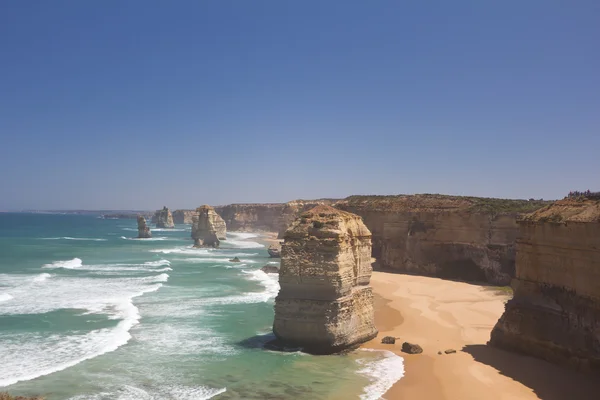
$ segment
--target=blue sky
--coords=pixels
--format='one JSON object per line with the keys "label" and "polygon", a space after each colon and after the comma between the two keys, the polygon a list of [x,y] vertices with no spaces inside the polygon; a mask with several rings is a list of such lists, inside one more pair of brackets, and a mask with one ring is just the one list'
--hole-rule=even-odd
{"label": "blue sky", "polygon": [[172,208],[239,202],[281,202],[298,198],[343,197],[352,194],[439,193],[518,198],[558,198],[571,189],[598,189],[600,172],[600,1],[584,1],[278,1],[49,1],[7,0],[0,3],[0,209],[45,208],[152,209],[167,205]]}

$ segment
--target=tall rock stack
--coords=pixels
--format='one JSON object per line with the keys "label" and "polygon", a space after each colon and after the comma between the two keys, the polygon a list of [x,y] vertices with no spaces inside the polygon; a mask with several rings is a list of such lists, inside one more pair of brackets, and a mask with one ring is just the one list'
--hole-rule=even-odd
{"label": "tall rock stack", "polygon": [[174,228],[174,224],[172,215],[170,210],[165,206],[163,209],[156,212],[156,224],[157,228]]}
{"label": "tall rock stack", "polygon": [[318,354],[330,354],[354,347],[375,337],[378,333],[374,323],[373,293],[369,285],[371,273],[371,234],[359,216],[324,205],[320,205],[300,215],[285,233],[281,254],[281,263],[279,281],[281,288],[275,302],[275,317],[273,329],[276,336],[282,343],[303,347],[305,351]]}
{"label": "tall rock stack", "polygon": [[192,219],[192,231],[191,235],[194,240],[194,247],[218,247],[220,243],[220,240],[226,240],[226,226],[224,221],[215,211],[213,207],[206,205],[197,208],[195,214]]}
{"label": "tall rock stack", "polygon": [[138,238],[151,238],[152,236],[150,229],[147,225],[144,217],[140,215],[137,216],[138,232]]}
{"label": "tall rock stack", "polygon": [[600,374],[600,201],[589,199],[562,200],[526,216],[520,222],[520,237],[517,241],[516,277],[513,281],[514,297],[506,305],[504,313],[492,331],[490,345],[534,356],[582,370],[592,370]]}

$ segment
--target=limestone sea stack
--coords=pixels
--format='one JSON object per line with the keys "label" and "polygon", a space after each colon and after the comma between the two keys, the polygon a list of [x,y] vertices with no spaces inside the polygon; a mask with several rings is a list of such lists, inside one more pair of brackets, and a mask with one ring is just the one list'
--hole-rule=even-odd
{"label": "limestone sea stack", "polygon": [[139,215],[138,217],[137,215],[138,233],[138,238],[151,238],[152,236],[150,229],[147,225],[146,220],[143,216]]}
{"label": "limestone sea stack", "polygon": [[507,302],[504,313],[492,331],[490,342],[492,346],[523,353],[582,370],[590,370],[600,374],[600,200],[582,198],[561,200],[524,217],[519,221],[520,235],[516,245],[516,277],[512,283],[515,297]]}
{"label": "limestone sea stack", "polygon": [[279,281],[281,288],[275,302],[275,316],[273,330],[279,342],[283,344],[302,347],[306,352],[317,354],[330,354],[354,347],[375,337],[378,332],[374,323],[373,293],[369,284],[372,271],[371,262],[371,233],[357,215],[324,205],[320,205],[300,215],[285,232],[282,248]]}
{"label": "limestone sea stack", "polygon": [[192,231],[191,235],[194,240],[194,247],[218,247],[220,243],[220,240],[226,240],[226,226],[224,221],[215,211],[213,207],[206,205],[197,208],[195,214],[192,219]]}
{"label": "limestone sea stack", "polygon": [[174,224],[173,219],[171,212],[167,207],[163,207],[163,209],[156,212],[156,227],[159,228],[174,228]]}

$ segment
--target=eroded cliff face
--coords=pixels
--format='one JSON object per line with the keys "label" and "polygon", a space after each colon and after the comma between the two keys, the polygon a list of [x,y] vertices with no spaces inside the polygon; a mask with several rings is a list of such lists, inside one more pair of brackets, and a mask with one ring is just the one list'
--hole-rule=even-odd
{"label": "eroded cliff face", "polygon": [[282,238],[285,231],[298,216],[302,212],[322,204],[332,204],[336,200],[328,199],[322,199],[318,200],[297,200],[286,203],[256,204],[234,204],[215,207],[216,212],[224,219],[229,230],[234,231],[261,231],[278,232]]}
{"label": "eroded cliff face", "polygon": [[171,212],[167,207],[163,207],[163,209],[156,212],[154,218],[152,219],[156,221],[156,227],[159,228],[174,228],[174,224],[173,219]]}
{"label": "eroded cliff face", "polygon": [[506,304],[505,312],[491,333],[490,345],[527,354],[579,369],[600,372],[600,200],[562,200],[525,217],[519,221],[520,237],[517,241],[516,277],[513,281],[514,297]]}
{"label": "eroded cliff face", "polygon": [[277,225],[277,221],[284,206],[283,204],[233,204],[222,206],[216,206],[215,211],[222,217],[230,231],[273,231]]}
{"label": "eroded cliff face", "polygon": [[192,224],[193,220],[192,222],[193,217],[196,212],[195,210],[176,210],[172,212],[173,218],[173,222],[176,224]]}
{"label": "eroded cliff face", "polygon": [[150,238],[152,237],[150,229],[147,225],[146,220],[143,215],[139,215],[138,217],[137,215],[138,234],[138,238]]}
{"label": "eroded cliff face", "polygon": [[281,288],[275,302],[275,317],[273,330],[278,339],[286,344],[303,347],[305,351],[323,354],[332,353],[356,346],[375,337],[377,333],[374,323],[373,296],[369,283],[371,274],[371,234],[358,216],[325,205],[321,205],[301,214],[286,232],[281,252],[282,257],[279,280]]}
{"label": "eroded cliff face", "polygon": [[226,225],[224,221],[215,211],[213,207],[206,205],[204,205],[196,209],[196,212],[192,219],[192,231],[191,236],[194,240],[194,247],[218,247],[220,243],[220,240],[226,240]]}
{"label": "eroded cliff face", "polygon": [[408,196],[352,196],[337,203],[335,207],[360,215],[373,235],[373,255],[382,269],[391,269],[401,272],[472,281],[484,281],[499,285],[507,285],[514,275],[515,255],[515,241],[518,234],[517,217],[520,211],[542,207],[545,203],[533,201],[489,199],[436,195],[412,195]]}

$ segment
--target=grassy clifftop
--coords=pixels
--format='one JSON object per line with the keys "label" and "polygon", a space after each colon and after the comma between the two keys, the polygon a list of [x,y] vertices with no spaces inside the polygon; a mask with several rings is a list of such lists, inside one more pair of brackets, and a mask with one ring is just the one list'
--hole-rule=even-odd
{"label": "grassy clifftop", "polygon": [[436,194],[415,194],[417,195],[366,196],[358,195],[350,196],[339,203],[342,208],[345,206],[362,208],[367,207],[375,210],[386,211],[410,211],[414,212],[425,211],[444,211],[455,212],[462,211],[478,213],[529,213],[548,205],[552,203],[551,201],[535,200],[507,199],[473,197],[469,196],[456,196]]}
{"label": "grassy clifftop", "polygon": [[522,217],[520,221],[539,222],[552,222],[556,223],[573,222],[591,222],[600,223],[600,200],[581,198],[575,199],[565,199],[553,203]]}

